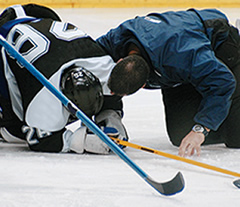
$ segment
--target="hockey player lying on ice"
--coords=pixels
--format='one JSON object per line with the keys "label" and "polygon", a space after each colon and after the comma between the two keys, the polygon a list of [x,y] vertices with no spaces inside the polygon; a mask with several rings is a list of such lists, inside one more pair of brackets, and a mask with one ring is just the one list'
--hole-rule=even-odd
{"label": "hockey player lying on ice", "polygon": [[[37,5],[31,4],[26,5],[18,5],[10,7],[4,10],[0,17],[0,33],[30,62],[87,115],[90,117],[95,117],[95,122],[99,125],[101,125],[106,133],[110,131],[121,139],[127,139],[127,135],[121,121],[122,111],[122,104],[121,97],[111,95],[107,85],[107,80],[111,70],[115,64],[110,56],[106,55],[103,49],[99,46],[86,34],[71,24],[62,22],[56,13],[51,9]],[[1,109],[0,130],[2,138],[7,142],[26,141],[32,151],[51,152],[72,152],[80,153],[87,152],[101,154],[109,154],[109,147],[104,143],[95,135],[90,132],[85,126],[81,126],[74,132],[66,129],[66,125],[75,120],[59,101],[49,92],[25,69],[13,59],[2,48],[0,59],[0,105]]]}

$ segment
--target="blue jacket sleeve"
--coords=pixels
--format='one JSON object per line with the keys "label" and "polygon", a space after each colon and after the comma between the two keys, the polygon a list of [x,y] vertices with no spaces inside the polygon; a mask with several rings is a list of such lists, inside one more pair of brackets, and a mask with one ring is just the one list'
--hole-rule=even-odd
{"label": "blue jacket sleeve", "polygon": [[231,97],[235,89],[235,79],[233,75],[229,69],[225,65],[215,58],[214,54],[210,50],[206,50],[201,52],[198,56],[196,62],[193,62],[194,66],[191,71],[190,76],[190,81],[200,93],[203,97],[199,107],[198,113],[195,115],[194,119],[196,123],[199,123],[207,127],[212,130],[217,130],[221,123],[224,121],[228,114],[231,104]]}
{"label": "blue jacket sleeve", "polygon": [[[176,46],[176,44],[169,45],[168,50],[165,51],[163,62],[164,62],[164,70],[161,72],[170,79],[184,83],[191,83],[202,96],[202,100],[197,113],[194,118],[194,121],[207,127],[212,130],[217,130],[218,128],[227,116],[231,105],[231,97],[235,89],[236,82],[234,76],[227,66],[217,59],[211,47],[210,41],[200,35],[198,38],[191,38],[193,34],[189,35],[188,38],[186,33],[185,36],[189,41],[180,45]],[[173,55],[174,50],[178,55]]]}

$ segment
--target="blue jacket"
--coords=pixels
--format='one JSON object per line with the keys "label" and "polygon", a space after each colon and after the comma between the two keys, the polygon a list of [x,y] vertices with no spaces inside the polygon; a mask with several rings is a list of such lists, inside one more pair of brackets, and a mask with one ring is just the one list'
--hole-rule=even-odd
{"label": "blue jacket", "polygon": [[214,51],[228,36],[228,30],[224,31],[216,36],[213,21],[218,20],[222,23],[228,25],[228,21],[225,15],[217,10],[212,9],[199,11],[193,10],[161,13],[153,13],[146,16],[138,17],[128,20],[124,22],[116,28],[111,30],[106,34],[97,39],[97,42],[112,56],[115,61],[128,55],[128,47],[130,43],[136,44],[140,49],[141,53],[151,67],[151,73],[146,87],[151,89],[155,88],[172,87],[181,84],[191,83],[203,97],[198,112],[194,117],[194,121],[203,125],[213,130],[217,130],[228,114],[231,103],[231,97],[235,88],[235,79],[233,75],[226,65],[219,61],[215,56]]}

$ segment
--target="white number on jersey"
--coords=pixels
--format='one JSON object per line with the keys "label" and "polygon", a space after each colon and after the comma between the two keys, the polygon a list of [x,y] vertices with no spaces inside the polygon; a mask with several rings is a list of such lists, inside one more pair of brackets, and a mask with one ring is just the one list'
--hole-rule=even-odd
{"label": "white number on jersey", "polygon": [[[11,30],[8,35],[7,40],[10,43],[17,49],[17,51],[31,63],[32,63],[42,56],[48,52],[50,46],[50,42],[48,38],[43,34],[38,31],[31,26],[26,24],[16,24]],[[49,32],[54,35],[57,39],[60,39],[66,41],[71,41],[75,39],[80,38],[87,37],[87,34],[80,30],[76,27],[68,23],[59,22],[53,21]]]}
{"label": "white number on jersey", "polygon": [[[61,39],[67,41],[71,41],[78,38],[86,37],[87,35],[87,34],[80,30],[76,27],[68,23],[58,22],[53,22],[51,28],[50,27],[50,31],[56,38]],[[67,27],[69,27],[70,25],[71,29]]]}
{"label": "white number on jersey", "polygon": [[18,24],[11,30],[7,38],[7,39],[21,54],[24,57],[30,62],[32,63],[33,62],[43,55],[47,53],[49,49],[50,41],[42,34],[29,25]]}
{"label": "white number on jersey", "polygon": [[[45,131],[40,129],[27,126],[23,126],[22,128],[22,132],[25,133],[26,133],[26,139],[29,144],[32,145],[39,143],[38,139],[40,139],[51,135],[53,133]],[[36,134],[36,137],[33,136]]]}

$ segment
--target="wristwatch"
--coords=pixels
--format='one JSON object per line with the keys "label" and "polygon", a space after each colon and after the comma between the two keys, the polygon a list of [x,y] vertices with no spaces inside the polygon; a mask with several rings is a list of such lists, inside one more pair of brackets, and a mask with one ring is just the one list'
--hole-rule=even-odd
{"label": "wristwatch", "polygon": [[199,133],[203,133],[205,137],[208,136],[209,132],[204,128],[206,127],[201,126],[203,125],[197,124],[193,126],[192,131]]}

